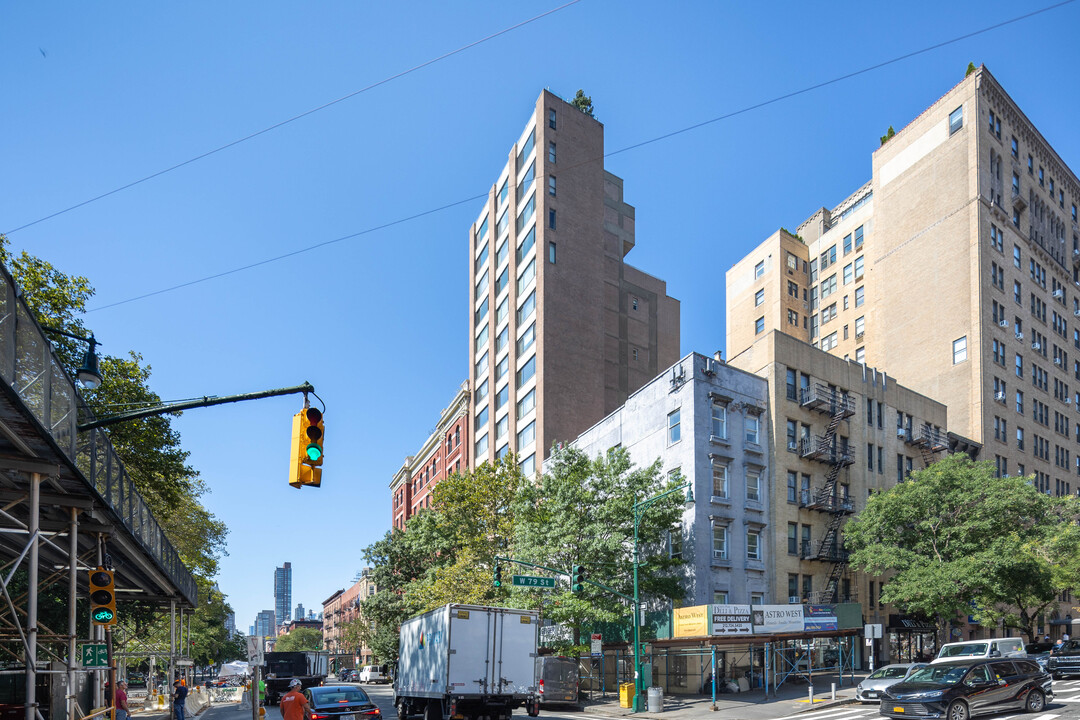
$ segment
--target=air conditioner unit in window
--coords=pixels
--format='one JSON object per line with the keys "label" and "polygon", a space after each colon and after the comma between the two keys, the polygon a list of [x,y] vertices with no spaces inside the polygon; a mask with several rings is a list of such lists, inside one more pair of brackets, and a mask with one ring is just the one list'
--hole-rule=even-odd
{"label": "air conditioner unit in window", "polygon": [[1053,297],[1059,299],[1063,298],[1064,296],[1064,291],[1061,289],[1057,289],[1053,291]]}
{"label": "air conditioner unit in window", "polygon": [[1006,399],[1006,393],[1002,391],[995,392],[995,400],[1004,403]]}
{"label": "air conditioner unit in window", "polygon": [[1079,317],[1080,317],[1080,309],[1076,309],[1078,310],[1074,310],[1074,316]]}
{"label": "air conditioner unit in window", "polygon": [[1033,341],[1032,344],[1032,349],[1037,350],[1041,350],[1041,344],[1037,341]]}
{"label": "air conditioner unit in window", "polygon": [[[790,596],[789,599],[789,604],[800,604],[801,600],[799,596]],[[1078,491],[1078,494],[1080,494],[1080,491]]]}
{"label": "air conditioner unit in window", "polygon": [[797,442],[793,441],[789,441],[787,446],[788,450],[793,451],[797,450]]}
{"label": "air conditioner unit in window", "polygon": [[999,321],[999,326],[1003,328],[1007,328],[1009,326],[1009,322],[1008,321],[1003,319],[1004,320]]}
{"label": "air conditioner unit in window", "polygon": [[1054,364],[1060,366],[1062,365],[1062,359],[1059,357],[1055,358],[1054,359]]}
{"label": "air conditioner unit in window", "polygon": [[727,555],[726,551],[713,550],[713,559],[727,560]]}
{"label": "air conditioner unit in window", "polygon": [[1019,331],[1015,331],[1015,336],[1017,340],[1023,340],[1024,337],[1023,332]]}
{"label": "air conditioner unit in window", "polygon": [[897,428],[897,437],[906,437],[907,431],[903,428]]}
{"label": "air conditioner unit in window", "polygon": [[1064,404],[1069,405],[1071,404],[1071,399],[1069,398],[1065,398],[1064,400]]}

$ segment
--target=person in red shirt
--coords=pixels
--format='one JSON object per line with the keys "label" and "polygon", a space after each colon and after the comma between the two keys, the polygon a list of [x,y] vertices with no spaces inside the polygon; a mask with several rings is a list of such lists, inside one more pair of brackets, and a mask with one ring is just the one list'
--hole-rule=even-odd
{"label": "person in red shirt", "polygon": [[302,684],[299,679],[293,679],[289,685],[289,691],[279,700],[279,707],[284,720],[311,720],[311,713],[309,703],[307,699],[301,692]]}
{"label": "person in red shirt", "polygon": [[116,720],[129,720],[130,717],[127,694],[127,682],[124,680],[119,680],[115,692],[115,698]]}

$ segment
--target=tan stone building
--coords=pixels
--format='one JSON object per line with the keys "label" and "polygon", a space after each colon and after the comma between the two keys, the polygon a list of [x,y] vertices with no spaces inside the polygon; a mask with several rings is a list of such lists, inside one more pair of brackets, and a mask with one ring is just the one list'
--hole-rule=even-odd
{"label": "tan stone building", "polygon": [[727,352],[737,355],[772,329],[803,339],[835,355],[884,368],[907,386],[947,405],[950,430],[982,446],[981,458],[995,462],[999,473],[1031,475],[1042,491],[1059,495],[1080,491],[1080,230],[1077,215],[1080,181],[986,68],[979,67],[873,153],[871,180],[832,210],[822,208],[791,233],[781,229],[729,270],[727,276]]}
{"label": "tan stone building", "polygon": [[603,125],[544,90],[472,228],[469,237],[470,378],[474,449],[470,456],[470,467],[515,451],[527,475],[537,470],[553,441],[568,441],[623,403],[629,394],[679,358],[679,301],[667,296],[665,283],[626,264],[623,257],[635,246],[634,208],[623,201],[623,181],[603,169]]}
{"label": "tan stone building", "polygon": [[363,600],[377,592],[378,588],[371,578],[369,568],[363,568],[359,577],[350,587],[337,591],[323,602],[323,619],[322,623],[324,646],[328,651],[335,671],[348,667],[363,666],[377,661],[370,648],[364,646],[360,648],[347,644],[344,637],[345,625],[361,617],[360,605]]}

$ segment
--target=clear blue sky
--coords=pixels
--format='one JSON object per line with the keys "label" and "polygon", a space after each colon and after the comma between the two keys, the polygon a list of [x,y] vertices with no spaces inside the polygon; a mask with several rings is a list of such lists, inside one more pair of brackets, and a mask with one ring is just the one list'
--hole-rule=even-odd
{"label": "clear blue sky", "polygon": [[[338,238],[484,193],[499,173],[542,87],[569,98],[581,87],[592,97],[611,152],[985,28],[1046,5],[1014,2],[946,3],[815,3],[647,2],[584,0],[542,19],[198,162],[10,235],[11,243],[93,282],[96,308]],[[204,501],[232,529],[220,581],[245,632],[259,610],[273,607],[273,569],[285,561],[293,562],[295,602],[313,609],[364,566],[360,551],[390,528],[389,481],[406,456],[417,449],[467,373],[467,228],[482,204],[476,201],[253,269],[145,299],[90,312],[85,319],[111,355],[137,349],[153,367],[152,387],[165,399],[238,393],[311,381],[327,404],[324,487],[297,491],[286,485],[290,421],[300,402],[296,396],[190,411],[173,423],[213,492]],[[6,3],[0,11],[0,91],[3,97],[0,232],[17,228],[331,101],[560,5],[556,2],[356,2]],[[637,245],[627,260],[668,282],[668,293],[682,301],[682,351],[712,352],[724,346],[724,271],[779,226],[792,228],[821,206],[833,206],[869,179],[871,155],[889,124],[898,130],[962,78],[967,62],[985,63],[1067,163],[1078,166],[1077,78],[1079,2],[607,159],[607,167],[625,180],[625,198],[637,208]]]}

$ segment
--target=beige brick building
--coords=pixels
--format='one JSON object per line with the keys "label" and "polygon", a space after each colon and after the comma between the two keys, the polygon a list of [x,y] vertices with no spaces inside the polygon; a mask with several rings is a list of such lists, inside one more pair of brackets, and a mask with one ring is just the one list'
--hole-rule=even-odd
{"label": "beige brick building", "polygon": [[473,452],[469,454],[470,467],[515,451],[527,475],[538,469],[554,441],[569,441],[624,402],[629,394],[679,358],[679,301],[667,296],[665,283],[626,264],[623,257],[634,247],[634,208],[623,201],[623,181],[603,169],[603,125],[545,90],[471,229],[469,240],[470,375]]}
{"label": "beige brick building", "polygon": [[984,66],[958,84],[873,153],[871,180],[833,210],[821,209],[799,226],[794,237],[782,229],[728,271],[728,352],[737,353],[770,328],[789,333],[837,355],[885,368],[912,388],[948,405],[950,429],[983,445],[982,458],[995,462],[1002,473],[1033,475],[1042,491],[1064,495],[1080,488],[1080,310],[1080,234],[1077,217],[1080,189],[1077,178]]}

